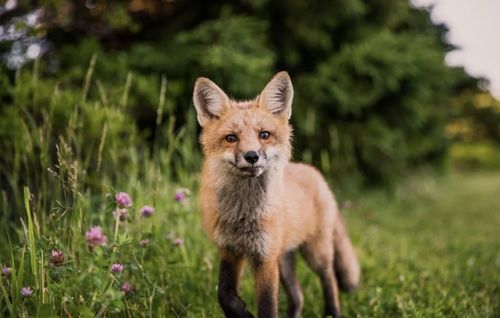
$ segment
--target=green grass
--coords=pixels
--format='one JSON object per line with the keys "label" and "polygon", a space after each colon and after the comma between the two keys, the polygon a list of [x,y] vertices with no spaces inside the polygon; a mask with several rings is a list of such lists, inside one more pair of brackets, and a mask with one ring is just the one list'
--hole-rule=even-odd
{"label": "green grass", "polygon": [[[202,231],[197,199],[200,159],[196,138],[196,119],[192,112],[186,118],[176,119],[176,106],[165,102],[166,80],[159,90],[156,129],[159,134],[150,148],[133,124],[134,119],[126,107],[130,81],[105,94],[92,79],[92,62],[80,91],[64,88],[64,83],[47,80],[37,81],[36,63],[32,75],[19,73],[11,90],[12,100],[0,119],[0,145],[6,149],[0,158],[0,264],[12,268],[11,274],[0,278],[0,316],[39,317],[221,317],[221,312],[216,300],[218,261],[216,249]],[[350,198],[352,207],[344,210],[351,235],[359,253],[363,270],[363,285],[356,293],[341,295],[344,317],[496,317],[500,311],[500,237],[500,171],[484,173],[451,174],[447,177],[415,177],[402,182],[393,196],[377,190]],[[318,279],[300,261],[298,270],[305,297],[304,317],[318,317],[323,310]],[[119,191],[127,191],[134,200],[127,221],[117,224],[112,213],[116,206],[113,197]],[[106,246],[91,249],[84,236],[91,226],[101,226],[108,239]],[[253,285],[250,273],[246,270],[241,290],[242,296],[255,313]],[[66,259],[61,267],[49,263],[52,249],[63,250]],[[192,194],[182,203],[173,199],[178,187],[188,188]],[[152,218],[141,218],[139,209],[146,204],[157,208]],[[119,276],[109,272],[112,263],[123,263],[126,269]],[[134,285],[134,291],[126,296],[119,288],[125,281]],[[20,290],[27,285],[35,291],[31,297],[21,297]],[[284,296],[280,295],[280,311],[285,310]],[[174,243],[178,237],[185,241],[180,247]],[[149,245],[142,247],[139,242],[149,239]]]}
{"label": "green grass", "polygon": [[[500,225],[500,173],[459,174],[436,180],[428,177],[412,180],[402,185],[394,198],[378,193],[368,193],[353,201],[352,207],[344,211],[354,241],[359,253],[363,269],[363,285],[356,293],[342,295],[343,312],[346,317],[496,317],[500,311],[499,293],[500,279],[500,243],[498,232]],[[2,250],[2,262],[15,267],[12,277],[2,279],[3,291],[2,309],[5,315],[10,311],[22,316],[80,314],[88,317],[100,312],[104,316],[126,316],[212,317],[221,316],[216,300],[217,255],[214,247],[205,237],[200,228],[200,218],[195,204],[196,196],[183,203],[174,201],[171,192],[151,196],[152,189],[141,187],[132,192],[136,203],[154,202],[157,209],[152,219],[142,219],[136,215],[119,228],[117,242],[113,240],[113,222],[110,211],[103,209],[102,224],[108,237],[108,246],[92,251],[85,246],[84,233],[88,227],[72,224],[68,241],[59,242],[58,237],[67,237],[59,227],[45,233],[28,219],[25,232],[18,233],[25,236],[25,244]],[[320,315],[322,307],[318,280],[301,261],[298,270],[305,297],[304,317],[316,317]],[[64,250],[67,257],[66,264],[59,269],[47,263],[52,245]],[[242,286],[242,296],[254,310],[251,276],[247,271]],[[108,271],[112,262],[122,262],[127,266],[123,275],[115,276]],[[120,283],[126,280],[134,284],[135,292],[126,298],[119,290]],[[24,299],[18,296],[20,287],[30,285],[35,291],[34,296]],[[138,242],[147,236],[152,244],[145,248],[139,247]],[[172,243],[172,238],[182,237],[186,243],[179,247]],[[286,306],[281,294],[281,311]]]}
{"label": "green grass", "polygon": [[347,316],[384,317],[392,316],[425,317],[494,317],[500,314],[500,238],[498,230],[500,226],[500,173],[453,175],[441,180],[423,179],[406,184],[398,200],[386,200],[382,197],[369,195],[360,201],[356,208],[348,212],[350,229],[360,253],[364,271],[363,287],[355,294],[342,297]]}

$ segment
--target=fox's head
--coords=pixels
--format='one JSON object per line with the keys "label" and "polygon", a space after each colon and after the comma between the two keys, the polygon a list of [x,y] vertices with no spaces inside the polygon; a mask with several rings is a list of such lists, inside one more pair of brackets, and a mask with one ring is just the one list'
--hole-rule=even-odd
{"label": "fox's head", "polygon": [[293,96],[293,88],[288,72],[281,72],[276,74],[266,86],[258,97],[251,101],[239,102],[231,99],[214,83],[206,78],[198,78],[195,83],[193,99],[197,114],[198,121],[202,128],[201,143],[208,164],[215,165],[221,172],[248,177],[257,177],[265,171],[278,167],[289,159],[291,152],[290,140],[291,136],[291,128],[288,123],[291,113],[291,108]]}

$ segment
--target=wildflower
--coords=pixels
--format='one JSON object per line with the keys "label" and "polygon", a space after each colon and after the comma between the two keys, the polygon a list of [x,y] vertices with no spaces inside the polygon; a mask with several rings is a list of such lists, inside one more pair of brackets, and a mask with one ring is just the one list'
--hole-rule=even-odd
{"label": "wildflower", "polygon": [[145,240],[141,240],[139,243],[141,247],[145,247],[149,245],[149,239],[143,239]]}
{"label": "wildflower", "polygon": [[176,201],[181,202],[185,200],[189,194],[189,190],[185,188],[180,188],[176,190],[175,193],[174,197]]}
{"label": "wildflower", "polygon": [[23,287],[21,290],[21,295],[24,297],[28,297],[32,295],[33,291],[30,287]]}
{"label": "wildflower", "polygon": [[50,263],[55,266],[60,266],[64,264],[65,258],[63,251],[57,250],[52,250],[51,252]]}
{"label": "wildflower", "polygon": [[10,267],[6,266],[5,266],[3,267],[2,268],[2,275],[5,277],[9,277],[11,274],[12,269]]}
{"label": "wildflower", "polygon": [[132,205],[132,201],[129,195],[125,192],[120,192],[115,195],[115,201],[118,206],[123,207],[129,207]]}
{"label": "wildflower", "polygon": [[146,205],[140,209],[141,216],[142,215],[144,217],[150,217],[154,212],[154,208],[150,206]]}
{"label": "wildflower", "polygon": [[115,263],[111,265],[111,271],[114,273],[122,273],[125,267],[123,264]]}
{"label": "wildflower", "polygon": [[129,283],[128,282],[124,282],[121,287],[121,291],[125,293],[126,294],[130,294],[132,291],[133,290],[133,286]]}
{"label": "wildflower", "polygon": [[117,209],[113,211],[113,215],[115,219],[118,217],[120,221],[126,221],[128,214],[128,210],[125,208],[117,208]]}
{"label": "wildflower", "polygon": [[183,239],[179,238],[178,238],[174,240],[174,244],[177,246],[182,246],[184,243]]}
{"label": "wildflower", "polygon": [[94,247],[101,245],[105,245],[108,238],[104,235],[100,226],[95,226],[97,227],[92,227],[87,231],[86,235],[86,239],[89,246]]}

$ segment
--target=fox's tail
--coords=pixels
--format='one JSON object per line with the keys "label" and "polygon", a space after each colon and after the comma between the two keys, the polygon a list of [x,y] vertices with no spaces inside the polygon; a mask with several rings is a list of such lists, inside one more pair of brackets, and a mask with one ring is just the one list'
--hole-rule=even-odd
{"label": "fox's tail", "polygon": [[334,266],[335,272],[340,289],[344,291],[350,291],[355,289],[360,285],[361,272],[360,265],[352,244],[349,238],[342,215],[339,212],[335,227],[334,244],[335,251],[334,262]]}

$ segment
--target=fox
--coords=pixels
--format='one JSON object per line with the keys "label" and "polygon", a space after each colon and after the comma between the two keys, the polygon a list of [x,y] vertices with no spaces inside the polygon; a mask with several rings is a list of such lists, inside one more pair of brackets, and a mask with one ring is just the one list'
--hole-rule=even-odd
{"label": "fox", "polygon": [[325,316],[340,317],[339,289],[349,291],[359,287],[361,271],[359,262],[334,196],[322,174],[311,165],[291,162],[291,152],[292,128],[290,122],[292,111],[293,88],[291,79],[287,72],[281,71],[274,76],[255,99],[248,101],[239,101],[232,99],[212,81],[203,77],[197,79],[194,86],[193,99],[198,122],[201,127],[200,142],[203,155],[199,198],[203,227],[208,236],[217,246],[220,258],[217,296],[220,307],[226,317],[254,317],[237,292],[244,263],[250,264],[254,277],[258,318],[278,318],[278,295],[280,282],[284,289],[287,301],[286,317],[300,317],[304,301],[303,294],[296,276],[296,254],[300,252],[308,265],[318,276],[322,286]]}

